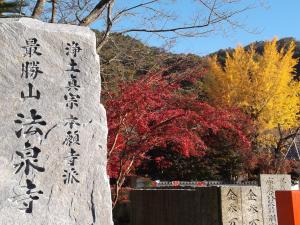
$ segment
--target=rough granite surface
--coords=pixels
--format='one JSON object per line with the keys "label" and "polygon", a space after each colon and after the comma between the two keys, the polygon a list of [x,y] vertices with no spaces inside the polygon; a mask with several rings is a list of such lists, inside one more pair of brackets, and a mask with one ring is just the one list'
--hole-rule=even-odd
{"label": "rough granite surface", "polygon": [[262,209],[261,192],[261,188],[258,186],[243,186],[241,187],[242,205],[243,225],[251,225],[249,224],[258,225],[263,225]]}
{"label": "rough granite surface", "polygon": [[242,225],[242,211],[241,192],[241,188],[237,186],[221,186],[220,189],[221,197],[220,195],[221,201],[222,220],[222,224],[230,224]]}
{"label": "rough granite surface", "polygon": [[109,183],[106,171],[106,148],[107,132],[106,113],[104,107],[100,103],[100,74],[95,35],[90,29],[77,26],[50,24],[27,18],[18,19],[0,19],[0,147],[0,225],[112,225],[111,202]]}
{"label": "rough granite surface", "polygon": [[260,177],[261,191],[262,201],[263,215],[264,225],[278,225],[277,214],[275,192],[281,190],[291,190],[291,177],[290,175],[282,174],[261,174]]}

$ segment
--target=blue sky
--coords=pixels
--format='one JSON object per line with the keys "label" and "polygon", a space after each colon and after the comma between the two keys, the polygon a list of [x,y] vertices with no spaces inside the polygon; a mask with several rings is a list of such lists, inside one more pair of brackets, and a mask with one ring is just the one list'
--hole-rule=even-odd
{"label": "blue sky", "polygon": [[257,29],[259,33],[251,33],[241,30],[237,30],[226,37],[222,35],[212,35],[206,38],[199,38],[192,40],[194,44],[191,46],[188,41],[183,40],[179,41],[173,51],[182,53],[191,52],[202,55],[213,52],[221,48],[235,47],[238,44],[246,45],[254,41],[269,40],[276,36],[279,38],[288,37],[293,37],[300,40],[300,26],[299,22],[300,2],[299,0],[268,0],[268,7],[258,7],[246,12],[240,16],[249,29]]}
{"label": "blue sky", "polygon": [[239,16],[248,29],[258,29],[257,33],[248,32],[240,29],[232,32],[228,36],[220,35],[210,35],[209,37],[199,38],[188,40],[184,39],[177,41],[177,45],[171,50],[178,53],[193,53],[203,55],[210,53],[222,48],[234,47],[238,44],[246,45],[254,41],[269,40],[277,36],[278,38],[289,37],[293,37],[300,41],[300,25],[299,20],[300,4],[300,0],[269,0],[267,3],[268,6],[254,8]]}
{"label": "blue sky", "polygon": [[[181,38],[177,39],[173,47],[169,50],[175,53],[193,53],[199,55],[206,55],[222,48],[235,47],[239,44],[246,45],[254,41],[269,40],[277,36],[278,38],[287,37],[293,37],[300,40],[300,25],[299,21],[300,4],[300,0],[257,0],[257,6],[240,14],[234,18],[237,21],[241,22],[248,31],[241,29],[231,30],[233,29],[227,29],[228,33],[226,35],[222,32],[213,33],[206,37],[188,38]],[[182,2],[188,2],[188,0],[178,0],[177,3],[162,6],[179,13],[184,18],[189,17],[195,10],[195,3],[187,4],[183,4]],[[154,35],[139,33],[137,37],[135,33],[130,35],[139,39],[151,46],[161,47],[164,43],[161,39]],[[119,27],[139,25],[135,18],[133,19],[124,20],[115,26],[115,30],[117,31]],[[101,27],[100,23],[94,25],[94,28]],[[245,0],[244,6],[245,5],[252,0]],[[138,0],[130,0],[133,5],[135,1],[138,2]],[[257,32],[248,32],[254,30]],[[171,23],[170,26],[175,25]]]}

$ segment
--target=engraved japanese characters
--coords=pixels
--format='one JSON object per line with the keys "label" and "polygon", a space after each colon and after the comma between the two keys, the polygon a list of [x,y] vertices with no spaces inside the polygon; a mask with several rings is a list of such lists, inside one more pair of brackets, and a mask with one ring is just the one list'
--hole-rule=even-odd
{"label": "engraved japanese characters", "polygon": [[1,120],[0,133],[1,148],[0,153],[0,224],[29,225],[80,225],[84,224],[95,225],[112,225],[110,192],[108,178],[106,172],[106,150],[107,128],[105,111],[100,102],[100,88],[99,59],[95,49],[96,42],[94,33],[87,28],[68,25],[49,24],[27,18],[17,19],[0,19],[0,39],[1,45],[0,56],[1,60],[0,69],[0,94],[3,98],[0,102],[0,116]]}

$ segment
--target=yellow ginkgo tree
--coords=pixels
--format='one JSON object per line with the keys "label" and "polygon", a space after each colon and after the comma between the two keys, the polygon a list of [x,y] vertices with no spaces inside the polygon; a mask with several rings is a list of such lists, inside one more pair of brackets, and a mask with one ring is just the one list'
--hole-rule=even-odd
{"label": "yellow ginkgo tree", "polygon": [[[238,46],[231,54],[227,52],[225,66],[218,63],[216,55],[209,60],[211,70],[204,80],[207,95],[211,102],[216,105],[222,107],[238,107],[252,118],[257,128],[257,139],[260,146],[269,147],[275,147],[290,135],[295,133],[299,125],[300,97],[299,99],[300,87],[300,83],[293,79],[295,70],[294,68],[298,60],[293,57],[295,46],[293,42],[286,46],[278,50],[277,45],[277,38],[272,41],[264,44],[263,54],[258,54],[253,45],[246,51],[242,46]],[[287,133],[292,130],[292,133]]]}

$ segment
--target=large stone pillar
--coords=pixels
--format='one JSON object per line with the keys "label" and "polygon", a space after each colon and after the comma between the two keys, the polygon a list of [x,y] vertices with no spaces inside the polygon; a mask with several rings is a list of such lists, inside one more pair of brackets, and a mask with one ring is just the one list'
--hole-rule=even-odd
{"label": "large stone pillar", "polygon": [[107,131],[106,116],[104,108],[100,103],[100,85],[99,60],[96,51],[96,42],[95,35],[89,28],[67,25],[49,24],[27,18],[19,19],[0,19],[0,117],[1,121],[0,132],[0,225],[112,225],[111,204],[109,183],[106,171],[106,147]]}

